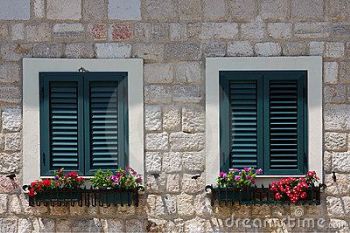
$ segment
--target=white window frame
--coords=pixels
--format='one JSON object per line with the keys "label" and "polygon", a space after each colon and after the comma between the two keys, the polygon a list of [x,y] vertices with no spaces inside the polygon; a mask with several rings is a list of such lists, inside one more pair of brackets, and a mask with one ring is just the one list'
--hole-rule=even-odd
{"label": "white window frame", "polygon": [[[206,61],[206,152],[207,156],[206,161],[206,182],[209,184],[215,184],[218,175],[220,171],[220,126],[219,109],[220,105],[219,98],[219,71],[262,71],[305,70],[308,74],[308,165],[308,170],[315,170],[322,181],[323,175],[323,150],[322,143],[323,139],[322,94],[322,57],[241,57],[239,58],[207,58]],[[292,175],[259,175],[258,183],[266,184],[272,180],[282,177],[289,177]],[[295,175],[296,178],[301,175]]]}
{"label": "white window frame", "polygon": [[40,120],[39,77],[39,72],[77,72],[82,67],[91,72],[128,72],[128,87],[129,145],[129,165],[136,170],[139,174],[144,175],[144,139],[143,82],[143,59],[57,59],[35,58],[25,58],[23,61],[23,183],[28,185],[31,181],[45,177],[40,175]]}

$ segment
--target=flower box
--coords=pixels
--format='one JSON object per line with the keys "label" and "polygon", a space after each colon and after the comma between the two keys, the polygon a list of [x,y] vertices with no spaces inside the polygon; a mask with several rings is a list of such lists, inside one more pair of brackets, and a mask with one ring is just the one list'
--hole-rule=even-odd
{"label": "flower box", "polygon": [[216,193],[217,199],[218,201],[233,202],[248,202],[252,201],[253,197],[253,189],[246,189],[242,190],[237,188],[230,187],[228,188],[214,188],[214,192]]}
{"label": "flower box", "polygon": [[112,204],[117,205],[115,204],[125,205],[123,204],[131,205],[132,203],[136,204],[137,201],[138,203],[138,190],[136,189],[129,190],[111,189],[107,189],[103,190],[94,190],[94,194],[96,198],[96,201],[99,205],[100,203],[105,204]]}
{"label": "flower box", "polygon": [[35,197],[30,197],[30,202],[38,204],[40,202],[47,203],[58,202],[62,203],[69,202],[76,202],[81,201],[82,197],[82,193],[81,190],[56,190],[52,191],[49,191],[41,192],[34,196]]}

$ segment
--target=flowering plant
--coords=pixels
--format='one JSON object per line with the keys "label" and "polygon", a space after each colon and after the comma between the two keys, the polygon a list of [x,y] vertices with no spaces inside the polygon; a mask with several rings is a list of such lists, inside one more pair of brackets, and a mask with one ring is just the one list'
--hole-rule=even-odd
{"label": "flowering plant", "polygon": [[230,169],[229,172],[220,172],[219,176],[217,179],[217,185],[220,187],[229,187],[242,188],[246,188],[250,187],[255,184],[256,175],[262,174],[262,169],[249,168],[245,168],[243,169]]}
{"label": "flowering plant", "polygon": [[78,189],[84,183],[84,179],[83,178],[78,176],[78,173],[74,172],[69,172],[66,174],[64,174],[63,168],[55,172],[55,175],[54,179],[47,179],[32,181],[28,189],[28,196],[33,197],[39,193],[52,190],[61,189]]}
{"label": "flowering plant", "polygon": [[297,178],[289,177],[280,179],[279,181],[272,182],[270,189],[274,194],[275,201],[276,200],[288,200],[292,202],[292,203],[296,203],[300,200],[305,200],[308,196],[307,192],[308,188],[315,187],[319,187],[319,179],[317,176],[315,171],[308,171],[305,177]]}
{"label": "flowering plant", "polygon": [[93,187],[98,188],[112,188],[131,189],[135,188],[142,184],[142,180],[141,175],[140,175],[133,169],[127,166],[126,170],[120,168],[114,173],[113,174],[110,170],[104,171],[98,170],[95,174],[94,178],[91,179],[91,180]]}

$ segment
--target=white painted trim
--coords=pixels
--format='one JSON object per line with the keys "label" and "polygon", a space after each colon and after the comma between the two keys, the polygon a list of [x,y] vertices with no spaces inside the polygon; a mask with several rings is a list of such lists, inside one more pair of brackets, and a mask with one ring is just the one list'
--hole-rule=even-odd
{"label": "white painted trim", "polygon": [[59,59],[25,58],[23,61],[23,183],[26,184],[40,177],[40,141],[39,106],[39,72],[77,72],[81,66],[90,71],[111,72],[128,72],[128,98],[129,132],[129,165],[139,173],[144,175],[144,140],[143,81],[143,59]]}
{"label": "white painted trim", "polygon": [[[219,112],[219,71],[235,71],[264,70],[306,70],[308,74],[308,152],[309,170],[315,170],[322,180],[323,176],[323,169],[322,156],[323,152],[322,141],[323,133],[322,102],[322,57],[243,57],[241,58],[207,58],[206,61],[206,152],[207,156],[206,161],[206,182],[214,184],[215,180],[219,173],[220,169]],[[271,180],[271,178],[284,177],[283,176],[275,176],[261,176],[261,179]]]}

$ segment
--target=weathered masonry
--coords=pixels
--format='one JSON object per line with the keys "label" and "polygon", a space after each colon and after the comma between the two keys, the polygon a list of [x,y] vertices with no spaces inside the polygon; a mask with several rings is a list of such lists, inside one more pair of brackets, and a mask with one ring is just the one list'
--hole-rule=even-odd
{"label": "weathered masonry", "polygon": [[[349,232],[350,219],[350,2],[346,0],[0,0],[0,232],[147,232],[187,232],[284,231]],[[41,177],[51,176],[56,169],[74,170],[89,178],[97,169],[132,166],[143,176],[145,189],[141,194],[138,206],[29,206],[27,195],[21,190],[21,186]],[[214,184],[219,172],[231,168],[249,166],[263,168],[263,174],[257,178],[257,183],[267,185],[270,181],[283,177],[304,175],[308,170],[315,170],[327,187],[321,195],[320,205],[211,205],[211,194],[205,191],[205,185]],[[307,219],[309,225],[301,224],[287,225],[285,218]],[[248,222],[236,224],[235,220],[248,218]],[[15,181],[8,178],[9,174],[16,174]],[[270,223],[262,226],[259,221]]]}

